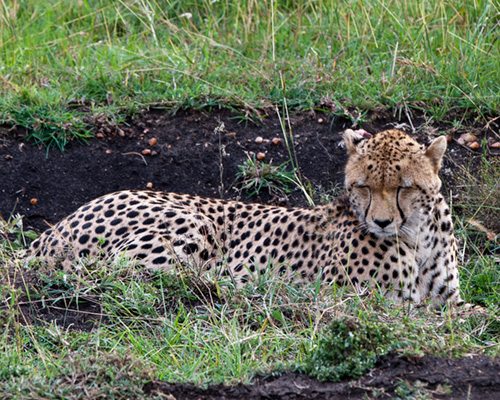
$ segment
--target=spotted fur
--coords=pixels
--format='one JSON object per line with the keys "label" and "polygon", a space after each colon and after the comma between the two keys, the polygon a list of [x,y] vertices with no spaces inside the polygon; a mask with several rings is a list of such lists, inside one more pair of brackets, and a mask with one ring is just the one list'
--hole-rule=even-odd
{"label": "spotted fur", "polygon": [[44,233],[29,248],[33,256],[60,260],[65,268],[72,268],[75,258],[119,257],[125,254],[143,267],[171,269],[176,264],[191,264],[206,270],[219,266],[240,285],[273,266],[282,274],[292,274],[300,281],[348,284],[360,289],[365,285],[381,287],[394,300],[410,299],[419,302],[429,298],[436,304],[459,301],[456,248],[450,211],[440,192],[441,182],[438,175],[446,145],[444,138],[438,138],[426,148],[402,132],[394,130],[385,131],[368,140],[348,129],[344,135],[349,158],[346,168],[347,197],[341,197],[332,203],[311,208],[288,208],[153,191],[123,191],[106,195],[88,203]]}

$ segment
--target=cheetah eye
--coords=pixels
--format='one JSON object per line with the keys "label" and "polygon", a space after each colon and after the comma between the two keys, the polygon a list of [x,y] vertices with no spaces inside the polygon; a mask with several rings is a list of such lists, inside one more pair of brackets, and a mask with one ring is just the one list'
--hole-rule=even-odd
{"label": "cheetah eye", "polygon": [[354,188],[358,190],[366,190],[370,191],[370,190],[369,186],[365,185],[355,185]]}

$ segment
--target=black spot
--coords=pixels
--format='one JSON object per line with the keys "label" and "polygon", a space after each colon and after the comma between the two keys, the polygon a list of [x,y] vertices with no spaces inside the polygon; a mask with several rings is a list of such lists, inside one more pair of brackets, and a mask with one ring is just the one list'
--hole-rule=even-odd
{"label": "black spot", "polygon": [[80,244],[84,244],[87,243],[90,238],[89,235],[85,234],[85,235],[80,236],[79,241]]}
{"label": "black spot", "polygon": [[448,232],[450,230],[451,226],[450,222],[448,221],[446,222],[442,222],[441,226],[441,230],[444,232]]}
{"label": "black spot", "polygon": [[187,227],[181,227],[183,228],[179,228],[176,232],[177,235],[180,235],[185,233],[189,230],[188,229]]}
{"label": "black spot", "polygon": [[84,257],[90,255],[90,250],[88,249],[82,249],[79,253],[79,257]]}
{"label": "black spot", "polygon": [[200,258],[205,261],[209,259],[210,257],[210,252],[209,254],[208,250],[205,249],[203,250],[199,253]]}
{"label": "black spot", "polygon": [[122,219],[118,218],[115,219],[110,222],[110,225],[115,226],[121,223],[122,221]]}
{"label": "black spot", "polygon": [[184,253],[188,254],[189,255],[195,253],[197,250],[198,252],[198,245],[195,243],[187,243],[183,248]]}
{"label": "black spot", "polygon": [[166,257],[162,256],[156,258],[152,260],[153,264],[157,265],[166,263],[167,259]]}
{"label": "black spot", "polygon": [[242,264],[238,264],[234,269],[235,272],[240,272],[244,267],[244,265]]}
{"label": "black spot", "polygon": [[115,211],[113,210],[107,210],[104,214],[104,216],[108,218],[112,217],[115,213]]}
{"label": "black spot", "polygon": [[128,228],[126,227],[122,227],[120,228],[116,231],[116,235],[120,235],[118,236],[125,234],[128,230]]}
{"label": "black spot", "polygon": [[94,214],[90,213],[92,214],[87,214],[84,219],[85,221],[89,221],[93,219],[94,218]]}

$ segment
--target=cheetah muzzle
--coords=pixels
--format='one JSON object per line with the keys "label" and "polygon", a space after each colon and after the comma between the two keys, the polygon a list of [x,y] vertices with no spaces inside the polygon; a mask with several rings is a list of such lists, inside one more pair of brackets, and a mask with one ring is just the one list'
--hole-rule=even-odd
{"label": "cheetah muzzle", "polygon": [[75,258],[120,257],[124,254],[143,267],[170,269],[179,262],[200,266],[205,270],[220,267],[240,285],[272,266],[280,273],[293,275],[298,281],[321,281],[326,284],[334,283],[351,285],[359,290],[365,285],[381,287],[389,298],[400,301],[408,299],[419,302],[429,299],[435,304],[460,301],[455,240],[450,210],[440,192],[441,182],[438,176],[446,146],[445,137],[436,138],[427,148],[399,130],[384,131],[369,139],[348,129],[343,135],[349,156],[345,171],[346,197],[341,197],[332,203],[311,208],[289,208],[246,203],[155,191],[123,191],[106,195],[88,203],[44,233],[30,245],[31,257],[60,260],[65,268],[73,268]]}

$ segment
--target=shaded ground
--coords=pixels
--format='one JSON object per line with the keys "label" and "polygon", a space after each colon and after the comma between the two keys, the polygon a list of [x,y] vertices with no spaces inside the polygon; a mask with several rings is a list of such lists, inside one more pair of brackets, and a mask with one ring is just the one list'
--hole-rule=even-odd
{"label": "shaded ground", "polygon": [[[14,139],[24,136],[25,132],[0,126],[0,214],[6,219],[12,214],[25,215],[24,225],[39,231],[56,222],[89,200],[115,190],[146,188],[149,182],[155,189],[228,198],[241,196],[233,187],[237,169],[247,158],[247,152],[266,153],[265,161],[277,165],[289,160],[289,155],[283,139],[280,145],[272,144],[272,138],[283,138],[279,119],[275,116],[265,117],[258,125],[244,121],[227,111],[219,111],[209,114],[197,111],[179,112],[175,117],[162,110],[152,110],[120,127],[102,127],[102,137],[91,140],[89,145],[72,141],[64,153],[54,150],[50,152]],[[301,374],[287,373],[281,376],[256,379],[254,385],[214,386],[204,390],[190,385],[153,382],[145,389],[150,393],[159,392],[172,394],[176,399],[207,399],[218,398],[279,399],[324,398],[329,399],[364,398],[365,394],[384,394],[381,398],[394,396],[396,388],[415,387],[417,381],[423,381],[434,398],[444,399],[479,398],[483,400],[500,398],[500,361],[484,357],[445,359],[432,357],[410,360],[391,355],[381,359],[377,368],[355,383],[324,384]],[[340,145],[340,132],[352,126],[348,120],[310,112],[293,116],[291,123],[298,162],[305,181],[320,193],[330,190],[342,182],[345,154]],[[79,309],[63,304],[50,308],[27,302],[20,305],[27,322],[58,320],[58,324],[79,329],[92,329],[100,312],[98,305],[91,302],[79,305]],[[483,149],[472,151],[458,144],[453,140],[442,173],[446,189],[454,186],[450,176],[458,163],[464,163],[467,158],[483,154]],[[370,133],[394,127],[394,117],[386,113],[374,114],[361,126]],[[275,202],[304,205],[304,198],[298,190],[285,199],[277,199],[265,193],[251,201]],[[427,129],[418,134],[421,141],[429,140],[431,130]],[[415,117],[411,121],[416,127],[423,122],[423,118]],[[439,385],[447,385],[453,392],[447,395]],[[451,132],[451,126],[434,126],[443,131]],[[259,144],[254,141],[259,135],[264,141]],[[216,130],[223,123],[225,129]],[[147,148],[151,153],[142,155]]]}
{"label": "shaded ground", "polygon": [[357,381],[334,383],[324,383],[299,373],[286,373],[280,376],[256,379],[254,385],[245,385],[229,386],[217,385],[202,389],[191,385],[154,382],[146,386],[145,390],[152,394],[156,392],[173,395],[176,400],[193,399],[205,400],[212,399],[247,399],[251,400],[270,399],[282,400],[303,399],[325,399],[334,400],[371,398],[384,399],[395,398],[398,394],[401,398],[466,399],[497,400],[500,395],[500,359],[494,359],[484,356],[479,356],[467,358],[449,359],[427,356],[413,360],[393,354],[388,354],[380,359],[374,369]]}

